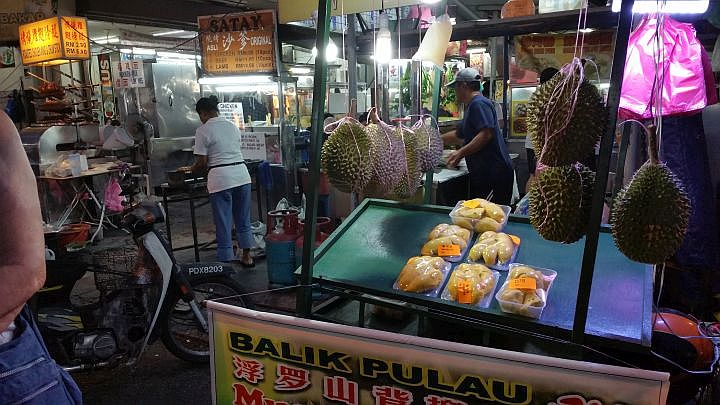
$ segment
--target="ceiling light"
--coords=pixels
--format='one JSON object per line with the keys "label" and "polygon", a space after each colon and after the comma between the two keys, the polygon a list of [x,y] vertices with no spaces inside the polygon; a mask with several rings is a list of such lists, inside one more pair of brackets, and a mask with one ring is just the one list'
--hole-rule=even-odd
{"label": "ceiling light", "polygon": [[132,48],[132,52],[133,54],[142,55],[151,55],[151,56],[156,54],[156,52],[154,49],[142,48],[134,48],[136,47]]}
{"label": "ceiling light", "polygon": [[225,86],[219,86],[214,88],[218,92],[232,93],[249,92],[270,92],[277,91],[277,87],[273,85],[247,85]]}
{"label": "ceiling light", "polygon": [[124,54],[132,54],[133,52],[133,50],[128,48],[121,48],[119,51]]}
{"label": "ceiling light", "polygon": [[246,84],[269,83],[273,82],[270,76],[258,75],[249,75],[247,76],[231,76],[209,77],[202,77],[198,80],[199,84],[209,85],[218,84]]}
{"label": "ceiling light", "polygon": [[579,32],[582,33],[590,33],[595,31],[595,29],[593,28],[587,28],[583,29],[580,29]]}
{"label": "ceiling light", "polygon": [[471,54],[481,53],[485,53],[486,52],[486,48],[484,47],[479,47],[475,48],[468,48],[466,51],[466,53]]}
{"label": "ceiling light", "polygon": [[157,32],[152,34],[152,36],[162,36],[176,34],[184,33],[186,31],[184,30],[171,30],[169,31]]}
{"label": "ceiling light", "polygon": [[452,25],[456,25],[456,19],[455,17],[451,17],[450,20]]}
{"label": "ceiling light", "polygon": [[440,2],[440,0],[422,0],[421,3],[426,4],[435,4]]}
{"label": "ceiling light", "polygon": [[180,52],[167,52],[159,51],[161,52],[157,52],[157,56],[163,58],[178,59],[193,60],[200,59],[199,55],[179,53]]}
{"label": "ceiling light", "polygon": [[[658,13],[677,14],[703,14],[707,9],[709,4],[709,0],[669,0],[665,1],[645,0],[635,0],[633,6],[633,13],[642,14]],[[612,12],[619,12],[621,7],[621,0],[612,0]]]}
{"label": "ceiling light", "polygon": [[311,72],[311,70],[310,68],[302,67],[292,67],[288,70],[292,73],[297,74],[307,74]]}
{"label": "ceiling light", "polygon": [[110,36],[106,37],[90,38],[90,41],[97,44],[102,44],[117,43],[121,40],[116,36]]}

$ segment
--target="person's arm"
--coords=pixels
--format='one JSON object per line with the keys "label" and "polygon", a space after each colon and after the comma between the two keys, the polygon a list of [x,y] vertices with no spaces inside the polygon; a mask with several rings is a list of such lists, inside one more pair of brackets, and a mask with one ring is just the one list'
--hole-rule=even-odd
{"label": "person's arm", "polygon": [[196,153],[194,164],[190,167],[191,172],[196,173],[203,173],[207,171],[208,167],[207,163],[208,159],[206,155],[197,155]]}
{"label": "person's arm", "polygon": [[452,145],[461,146],[464,142],[457,134],[457,130],[453,130],[448,132],[441,135],[444,145]]}
{"label": "person's arm", "polygon": [[45,283],[44,236],[36,181],[15,126],[5,113],[0,113],[0,179],[0,223],[5,231],[0,234],[0,331],[5,330],[16,317],[27,300]]}
{"label": "person's arm", "polygon": [[207,138],[204,132],[201,127],[196,130],[195,139],[194,151],[195,159],[194,164],[190,167],[191,172],[196,173],[205,173],[208,168],[208,156]]}
{"label": "person's arm", "polygon": [[464,146],[453,153],[448,159],[447,167],[455,167],[462,158],[473,154],[483,149],[493,138],[494,134],[492,128],[484,128],[468,143]]}

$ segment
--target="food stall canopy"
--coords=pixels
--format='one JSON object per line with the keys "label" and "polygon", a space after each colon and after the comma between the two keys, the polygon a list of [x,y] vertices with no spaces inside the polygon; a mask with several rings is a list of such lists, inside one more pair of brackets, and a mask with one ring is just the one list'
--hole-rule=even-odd
{"label": "food stall canopy", "polygon": [[19,37],[22,62],[26,65],[40,64],[51,65],[66,63],[72,60],[89,60],[89,42],[87,26],[87,20],[83,17],[53,17],[19,26]]}

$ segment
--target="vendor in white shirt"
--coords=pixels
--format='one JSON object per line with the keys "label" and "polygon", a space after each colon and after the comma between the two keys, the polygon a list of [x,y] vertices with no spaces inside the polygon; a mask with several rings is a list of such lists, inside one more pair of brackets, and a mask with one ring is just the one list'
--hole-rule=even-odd
{"label": "vendor in white shirt", "polygon": [[[255,245],[251,229],[251,180],[241,150],[241,133],[233,123],[219,116],[217,96],[202,97],[196,104],[196,110],[203,124],[196,130],[194,152],[196,159],[192,168],[192,172],[203,172],[208,169],[207,186],[210,198],[216,230],[217,248],[217,259],[222,262],[237,260],[245,267],[254,267],[254,262],[249,250]],[[236,230],[238,249],[237,256],[233,253],[232,238],[233,221]]]}

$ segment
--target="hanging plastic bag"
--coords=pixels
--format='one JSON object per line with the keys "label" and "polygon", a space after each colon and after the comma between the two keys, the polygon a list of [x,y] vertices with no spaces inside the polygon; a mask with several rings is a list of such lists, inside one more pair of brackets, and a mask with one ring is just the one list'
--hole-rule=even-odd
{"label": "hanging plastic bag", "polygon": [[115,177],[111,177],[106,186],[104,194],[104,202],[106,207],[108,211],[113,212],[122,212],[124,208],[122,204],[123,198],[121,195],[122,190],[117,179]]}
{"label": "hanging plastic bag", "polygon": [[121,150],[134,145],[134,140],[123,127],[111,127],[114,128],[110,131],[104,131],[103,134],[108,136],[103,143],[102,148],[106,150]]}
{"label": "hanging plastic bag", "polygon": [[[660,114],[664,116],[686,113],[702,109],[707,105],[707,98],[702,60],[702,46],[697,39],[692,24],[679,22],[667,16],[661,16],[660,30],[658,30],[658,16],[648,15],[643,18],[636,30],[630,34],[624,74],[623,86],[621,90],[620,107],[624,115],[637,118],[649,118]],[[656,32],[658,32],[664,48],[663,56],[659,58],[657,76],[662,82],[662,94],[661,111],[656,111],[655,90],[653,86],[656,75]]]}

